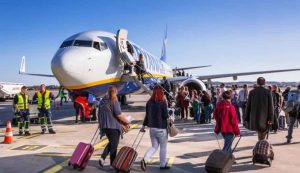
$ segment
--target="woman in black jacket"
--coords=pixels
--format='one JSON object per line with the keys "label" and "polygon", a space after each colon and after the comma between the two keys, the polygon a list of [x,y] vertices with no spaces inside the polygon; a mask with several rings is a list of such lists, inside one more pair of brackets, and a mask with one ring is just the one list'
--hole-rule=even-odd
{"label": "woman in black jacket", "polygon": [[141,162],[141,166],[142,170],[146,171],[146,163],[155,153],[158,149],[159,146],[160,148],[160,169],[167,169],[171,168],[167,166],[167,162],[166,158],[167,148],[168,136],[167,127],[168,111],[166,98],[165,98],[163,90],[160,86],[156,86],[153,91],[152,97],[150,99],[147,103],[146,108],[146,115],[144,121],[143,126],[140,131],[143,132],[145,131],[145,126],[149,127],[150,129],[150,134],[152,146],[153,147],[149,148]]}

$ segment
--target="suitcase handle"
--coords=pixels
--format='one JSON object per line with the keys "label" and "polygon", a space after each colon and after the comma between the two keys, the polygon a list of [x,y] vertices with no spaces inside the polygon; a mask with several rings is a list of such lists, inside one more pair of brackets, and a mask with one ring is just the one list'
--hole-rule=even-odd
{"label": "suitcase handle", "polygon": [[[232,151],[232,154],[234,152],[242,137],[241,134],[237,142]],[[234,136],[232,143],[233,143],[233,142],[235,138]]]}
{"label": "suitcase handle", "polygon": [[[242,137],[241,134],[240,136],[232,151],[232,154],[234,152]],[[221,151],[221,148],[217,134],[215,135],[220,149]],[[231,145],[233,143],[235,138],[237,137],[235,136],[234,136],[231,142]]]}
{"label": "suitcase handle", "polygon": [[137,149],[139,146],[145,133],[146,132],[143,132],[139,131],[132,145],[132,148],[134,148],[135,143],[136,145],[137,140],[141,133],[142,133],[142,134],[136,146],[135,150],[137,150]]}
{"label": "suitcase handle", "polygon": [[[90,143],[92,146],[95,145],[96,142],[97,141],[97,139],[100,134],[99,133],[97,134],[98,131],[99,131],[99,126],[97,126],[97,128],[91,140]],[[97,137],[96,136],[97,136]],[[96,138],[95,138],[96,137]],[[94,142],[93,142],[94,141]]]}

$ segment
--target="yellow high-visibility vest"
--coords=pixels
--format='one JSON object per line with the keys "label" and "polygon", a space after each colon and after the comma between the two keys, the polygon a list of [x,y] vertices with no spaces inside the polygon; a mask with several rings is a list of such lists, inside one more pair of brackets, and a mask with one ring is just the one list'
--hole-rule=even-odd
{"label": "yellow high-visibility vest", "polygon": [[18,103],[16,104],[19,110],[25,110],[29,109],[28,95],[25,95],[25,103],[23,97],[21,93],[19,93],[17,94],[18,98]]}
{"label": "yellow high-visibility vest", "polygon": [[[44,108],[46,109],[50,109],[50,91],[48,90],[46,90],[44,96]],[[38,109],[41,109],[42,107],[43,100],[43,96],[41,92],[39,90],[37,93],[38,107]]]}

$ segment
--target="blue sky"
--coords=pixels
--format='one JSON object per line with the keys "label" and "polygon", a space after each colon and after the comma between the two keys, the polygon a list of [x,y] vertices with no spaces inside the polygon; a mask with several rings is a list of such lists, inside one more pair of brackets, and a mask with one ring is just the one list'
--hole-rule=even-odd
{"label": "blue sky", "polygon": [[[78,32],[89,30],[101,30],[114,33],[121,27],[129,30],[129,39],[133,41],[155,55],[160,56],[165,25],[168,24],[168,38],[167,53],[169,64],[174,67],[201,65],[214,65],[210,68],[189,71],[194,75],[202,75],[261,70],[268,70],[300,67],[300,1],[282,0],[206,0],[170,0],[166,1],[156,0],[130,0],[124,1],[112,0],[108,1],[94,0],[63,0],[59,1],[33,0],[0,0],[0,57],[1,61],[0,66],[1,72],[0,81],[21,82],[29,85],[42,83],[51,84],[58,84],[55,79],[25,76],[18,75],[21,56],[25,55],[27,63],[27,72],[51,74],[50,63],[53,56],[64,39]],[[285,81],[299,81],[300,72],[291,72],[279,74],[264,75],[268,80]],[[238,80],[255,80],[257,76],[241,77]],[[230,77],[219,81],[233,81]]]}

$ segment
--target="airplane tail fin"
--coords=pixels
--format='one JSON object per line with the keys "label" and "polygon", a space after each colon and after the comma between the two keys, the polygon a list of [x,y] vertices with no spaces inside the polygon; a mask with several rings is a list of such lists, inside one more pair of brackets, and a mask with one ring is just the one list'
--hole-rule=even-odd
{"label": "airplane tail fin", "polygon": [[165,36],[164,34],[163,44],[161,58],[160,59],[165,62],[167,62],[166,50],[167,38],[167,27],[166,25]]}
{"label": "airplane tail fin", "polygon": [[19,70],[19,74],[21,74],[25,73],[25,56],[23,56],[21,60],[20,69]]}

